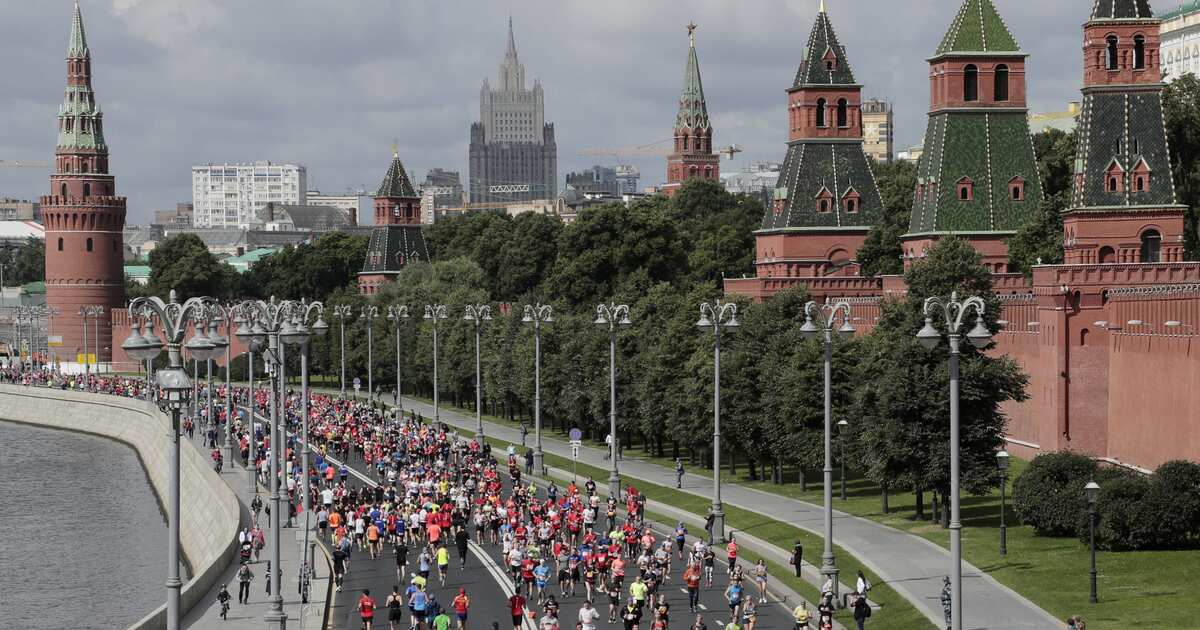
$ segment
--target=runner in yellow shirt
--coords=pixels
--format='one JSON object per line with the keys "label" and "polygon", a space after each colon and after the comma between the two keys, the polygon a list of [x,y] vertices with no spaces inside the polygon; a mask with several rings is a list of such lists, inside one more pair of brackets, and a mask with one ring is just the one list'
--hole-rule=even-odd
{"label": "runner in yellow shirt", "polygon": [[449,553],[447,549],[443,544],[437,550],[436,555],[436,559],[438,567],[439,576],[442,586],[444,586],[447,578],[449,563]]}

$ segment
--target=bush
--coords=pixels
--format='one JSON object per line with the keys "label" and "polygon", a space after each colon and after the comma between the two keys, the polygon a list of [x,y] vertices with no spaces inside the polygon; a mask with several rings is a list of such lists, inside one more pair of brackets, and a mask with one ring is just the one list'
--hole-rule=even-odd
{"label": "bush", "polygon": [[[1081,514],[1086,514],[1087,506],[1083,486],[1097,474],[1097,465],[1091,458],[1078,454],[1064,451],[1039,455],[1031,463],[1029,467],[1014,483],[1013,492],[1014,509],[1021,521],[1044,535],[1069,536],[1078,534]],[[1087,523],[1085,519],[1084,526],[1085,536]]]}
{"label": "bush", "polygon": [[1155,472],[1152,478],[1153,486],[1151,497],[1174,522],[1173,535],[1165,540],[1163,546],[1182,546],[1191,543],[1200,543],[1200,463],[1176,460],[1162,464]]}
{"label": "bush", "polygon": [[[1147,478],[1126,469],[1107,468],[1096,480],[1101,487],[1097,508],[1098,516],[1096,535],[1097,548],[1105,550],[1132,550],[1145,548],[1149,543],[1147,534],[1159,529],[1158,522],[1147,522],[1145,497],[1150,493],[1151,483]],[[1089,538],[1089,514],[1085,507],[1085,511],[1077,516],[1077,533],[1082,542],[1087,543]]]}

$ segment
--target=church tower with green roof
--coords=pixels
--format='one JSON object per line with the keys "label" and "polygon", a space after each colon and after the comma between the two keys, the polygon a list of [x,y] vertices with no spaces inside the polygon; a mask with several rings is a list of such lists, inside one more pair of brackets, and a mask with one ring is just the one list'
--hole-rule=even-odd
{"label": "church tower with green roof", "polygon": [[358,275],[359,292],[363,295],[374,295],[385,284],[393,280],[405,266],[411,262],[430,259],[423,233],[421,202],[397,153],[394,149],[392,161],[379,188],[374,197],[374,225],[369,242],[363,269]]}
{"label": "church tower with green roof", "polygon": [[822,1],[792,86],[788,90],[788,149],[773,196],[756,237],[756,276],[761,277],[817,277],[831,275],[853,275],[857,269],[852,263],[871,226],[883,215],[881,197],[863,147],[862,86],[856,81],[845,47],[841,44]]}
{"label": "church tower with green roof", "polygon": [[922,258],[929,247],[942,235],[956,234],[972,243],[992,272],[1001,273],[1008,271],[1008,249],[1005,241],[1033,219],[1044,197],[1028,122],[1025,75],[1026,53],[1022,52],[991,0],[965,0],[929,64],[931,104],[923,154],[918,164],[918,177],[909,231],[904,238],[905,265]]}
{"label": "church tower with green roof", "polygon": [[1185,206],[1177,204],[1163,115],[1159,20],[1153,16],[1148,0],[1095,0],[1091,16],[1084,26],[1084,82],[1071,206],[1064,216],[1065,262],[1075,264],[1182,262]]}
{"label": "church tower with green roof", "polygon": [[689,39],[689,49],[684,72],[684,79],[674,131],[674,149],[667,159],[667,182],[663,187],[663,192],[669,196],[674,195],[685,181],[694,178],[719,181],[719,155],[713,152],[713,128],[708,114],[695,42],[696,25],[692,23],[687,26]]}

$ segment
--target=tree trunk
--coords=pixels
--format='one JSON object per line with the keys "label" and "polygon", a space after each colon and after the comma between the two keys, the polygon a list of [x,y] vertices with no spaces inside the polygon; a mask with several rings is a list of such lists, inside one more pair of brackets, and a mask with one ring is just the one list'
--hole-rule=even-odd
{"label": "tree trunk", "polygon": [[804,470],[802,465],[797,467],[798,477],[800,488],[802,493],[807,491],[807,484]]}
{"label": "tree trunk", "polygon": [[729,475],[731,479],[736,479],[737,475],[737,455],[736,451],[729,451]]}
{"label": "tree trunk", "polygon": [[672,459],[680,459],[680,450],[678,441],[672,440],[671,445],[672,443]]}
{"label": "tree trunk", "polygon": [[773,467],[773,483],[776,485],[782,485],[783,481],[783,464],[781,458],[776,458]]}
{"label": "tree trunk", "polygon": [[939,523],[941,519],[940,513],[941,504],[940,504],[938,492],[935,490],[931,492],[932,519]]}
{"label": "tree trunk", "polygon": [[885,484],[882,488],[881,496],[882,502],[882,514],[889,514],[890,510],[888,501],[889,501],[888,489]]}
{"label": "tree trunk", "polygon": [[754,459],[749,459],[748,464],[749,477],[750,481],[758,481],[757,466],[758,462]]}

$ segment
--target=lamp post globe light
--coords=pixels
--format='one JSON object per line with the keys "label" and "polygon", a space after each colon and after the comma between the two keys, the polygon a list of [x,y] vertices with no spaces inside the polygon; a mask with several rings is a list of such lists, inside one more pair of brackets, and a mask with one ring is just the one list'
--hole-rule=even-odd
{"label": "lamp post globe light", "polygon": [[[160,395],[160,408],[170,414],[168,461],[169,472],[168,489],[168,562],[166,583],[167,595],[166,627],[170,630],[178,630],[180,626],[180,597],[182,582],[180,578],[180,416],[192,390],[192,384],[183,368],[181,349],[189,322],[194,323],[197,334],[203,330],[202,322],[214,300],[208,297],[187,299],[182,305],[177,302],[176,293],[172,290],[167,303],[156,297],[137,298],[129,304],[129,313],[138,315],[147,320],[153,317],[158,319],[167,338],[168,366],[157,372],[156,380]],[[146,327],[147,332],[140,334],[134,329],[122,346],[129,355],[139,360],[152,361],[161,351],[164,344],[152,331],[151,327]],[[187,344],[197,349],[192,351],[202,353],[213,345],[207,340],[195,337]]]}
{"label": "lamp post globe light", "polygon": [[344,398],[346,387],[345,360],[345,322],[347,318],[351,316],[351,306],[347,305],[337,305],[330,308],[332,315],[338,318],[340,331],[339,333],[340,353],[340,397]]}
{"label": "lamp post globe light", "polygon": [[372,396],[374,395],[373,380],[373,320],[379,316],[379,311],[377,307],[373,305],[367,305],[362,308],[360,317],[366,320],[367,324],[367,370],[368,400],[373,406],[373,400]]}
{"label": "lamp post globe light", "polygon": [[[425,312],[423,318],[431,323],[433,335],[432,340],[433,358],[434,420],[435,424],[440,423],[440,394],[438,376],[438,333],[440,321],[448,318],[446,305],[434,304],[425,306]],[[480,426],[476,436],[482,447],[482,430]]]}
{"label": "lamp post globe light", "polygon": [[482,446],[484,437],[481,401],[482,397],[481,368],[481,329],[484,324],[492,321],[490,305],[484,304],[477,305],[466,305],[465,310],[464,320],[474,323],[475,339],[475,378],[476,400],[475,411],[477,426],[477,432],[476,437]]}
{"label": "lamp post globe light", "polygon": [[982,298],[976,296],[960,301],[955,291],[948,301],[938,297],[929,297],[924,304],[925,325],[916,335],[919,342],[926,348],[932,350],[938,346],[943,335],[934,325],[935,317],[943,324],[949,341],[950,401],[950,440],[951,452],[950,489],[951,511],[949,524],[952,561],[951,587],[952,591],[952,630],[963,630],[962,601],[962,571],[960,497],[960,429],[959,406],[959,368],[961,329],[965,319],[971,312],[975,314],[976,324],[965,336],[972,346],[981,349],[990,344],[992,336],[984,322],[986,306]]}
{"label": "lamp post globe light", "polygon": [[733,303],[723,303],[719,300],[712,303],[704,302],[699,305],[700,317],[696,325],[703,329],[710,329],[714,336],[714,378],[713,401],[714,422],[713,427],[713,486],[711,511],[712,519],[711,536],[710,540],[725,541],[724,515],[721,494],[720,425],[720,394],[721,380],[720,376],[721,340],[723,331],[734,332],[740,325],[737,320],[737,305]]}
{"label": "lamp post globe light", "polygon": [[596,307],[597,316],[594,322],[599,327],[608,329],[610,340],[610,367],[609,371],[610,379],[610,454],[609,496],[619,498],[621,485],[617,461],[619,451],[616,412],[616,342],[618,329],[630,326],[632,322],[629,317],[630,312],[628,305],[600,304]]}
{"label": "lamp post globe light", "polygon": [[542,448],[541,425],[540,368],[541,357],[540,344],[541,325],[554,322],[552,306],[539,304],[525,304],[523,311],[522,323],[533,324],[535,344],[535,392],[534,410],[535,440],[533,457],[534,469],[538,474],[545,475],[546,471],[544,465],[544,453]]}
{"label": "lamp post globe light", "polygon": [[1090,603],[1094,604],[1098,602],[1097,588],[1096,547],[1097,509],[1101,487],[1096,482],[1090,481],[1084,488],[1089,511],[1089,535],[1090,557]]}
{"label": "lamp post globe light", "polygon": [[396,363],[395,408],[397,420],[399,419],[402,408],[401,383],[401,362],[400,339],[401,321],[409,319],[409,308],[405,305],[389,305],[387,319],[394,323]]}
{"label": "lamp post globe light", "polygon": [[998,467],[1001,473],[1000,503],[1000,555],[1003,556],[1007,555],[1006,525],[1006,496],[1007,474],[1009,463],[1009,454],[1004,450],[1000,450],[996,455]]}
{"label": "lamp post globe light", "polygon": [[[301,408],[302,430],[301,461],[302,492],[301,496],[304,518],[304,540],[302,550],[307,566],[313,567],[316,540],[310,536],[313,527],[309,479],[310,461],[309,428],[308,343],[312,335],[323,336],[328,332],[328,325],[324,319],[324,304],[316,301],[309,303],[303,301],[297,302],[285,302],[286,309],[291,318],[289,329],[280,335],[282,342],[299,348],[301,363]],[[307,323],[315,314],[316,319],[310,330]]]}
{"label": "lamp post globe light", "polygon": [[834,325],[840,314],[843,324],[835,330],[840,336],[850,338],[856,330],[851,323],[851,307],[845,300],[834,304],[827,303],[819,305],[809,300],[804,307],[805,321],[800,330],[806,340],[821,340],[824,350],[823,360],[824,374],[824,464],[823,470],[824,508],[824,546],[821,573],[831,585],[836,601],[839,589],[838,572],[833,547],[832,491],[833,479],[832,438],[832,356]]}

